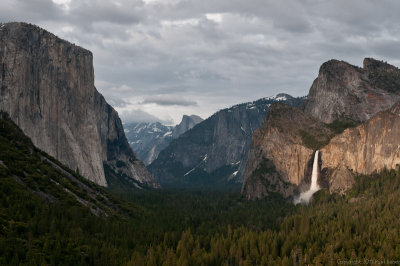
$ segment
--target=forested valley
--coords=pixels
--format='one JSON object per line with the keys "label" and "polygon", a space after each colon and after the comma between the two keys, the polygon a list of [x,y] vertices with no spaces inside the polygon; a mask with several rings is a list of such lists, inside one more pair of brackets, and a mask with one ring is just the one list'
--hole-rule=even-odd
{"label": "forested valley", "polygon": [[[262,200],[248,201],[240,197],[239,189],[206,191],[140,190],[125,191],[115,195],[81,177],[75,172],[61,166],[57,161],[36,148],[11,121],[2,119],[0,125],[0,196],[0,264],[5,265],[25,264],[30,265],[64,264],[75,265],[241,265],[297,265],[310,264],[333,265],[352,260],[371,260],[368,264],[390,263],[400,259],[400,234],[399,230],[400,204],[400,170],[387,170],[367,176],[358,176],[356,185],[344,195],[332,194],[325,190],[318,191],[309,205],[293,205],[291,201],[273,194]],[[88,190],[93,191],[95,197],[90,197]]]}

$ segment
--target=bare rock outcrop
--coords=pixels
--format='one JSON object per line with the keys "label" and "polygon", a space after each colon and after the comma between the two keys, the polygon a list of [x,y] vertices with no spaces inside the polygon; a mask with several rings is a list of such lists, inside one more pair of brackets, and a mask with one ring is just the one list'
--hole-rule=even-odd
{"label": "bare rock outcrop", "polygon": [[320,67],[319,74],[311,86],[307,99],[304,105],[304,111],[323,122],[330,123],[336,120],[351,120],[364,122],[380,111],[385,110],[389,108],[400,99],[400,70],[397,68],[386,63],[370,58],[365,58],[363,64],[363,68],[356,67],[343,61],[331,60],[325,63]]}
{"label": "bare rock outcrop", "polygon": [[8,23],[0,25],[0,67],[1,73],[0,110],[7,112],[11,118],[32,140],[35,145],[74,170],[79,170],[80,174],[102,186],[107,186],[107,181],[104,172],[103,163],[107,164],[114,170],[125,174],[138,183],[146,186],[157,187],[158,183],[154,179],[146,170],[143,164],[137,160],[125,137],[121,122],[116,111],[110,106],[96,89],[94,83],[93,57],[91,52],[61,39],[50,33],[36,26],[24,23]]}
{"label": "bare rock outcrop", "polygon": [[[332,171],[326,171],[327,173],[331,172],[331,174],[326,176],[326,180],[327,178],[329,182],[329,191],[332,193],[336,193],[343,194],[353,186],[355,182],[355,177],[353,172],[345,167],[341,166],[340,166],[335,169],[328,169]],[[327,169],[325,168],[325,170],[329,170]]]}
{"label": "bare rock outcrop", "polygon": [[267,114],[266,119],[262,127],[254,132],[252,141],[252,145],[245,173],[245,180],[242,189],[242,194],[249,199],[259,198],[269,194],[269,192],[277,192],[287,196],[292,194],[294,187],[300,185],[303,181],[310,176],[314,151],[328,142],[333,133],[325,124],[306,114],[298,108],[280,104],[273,104],[270,108]]}

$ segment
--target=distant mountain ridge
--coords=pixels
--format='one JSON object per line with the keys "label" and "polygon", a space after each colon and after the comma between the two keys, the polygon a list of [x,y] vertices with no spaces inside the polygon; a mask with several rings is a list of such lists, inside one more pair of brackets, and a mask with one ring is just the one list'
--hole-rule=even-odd
{"label": "distant mountain ridge", "polygon": [[191,128],[203,120],[202,118],[196,115],[183,115],[182,121],[177,126],[168,126],[164,125],[159,122],[137,122],[127,123],[123,125],[124,127],[125,134],[131,147],[136,153],[139,159],[143,161],[147,165],[153,162],[157,157],[160,152],[170,144],[172,140],[177,138]]}
{"label": "distant mountain ridge", "polygon": [[177,138],[184,133],[195,126],[197,124],[203,121],[204,119],[196,115],[192,115],[188,116],[187,115],[183,115],[183,117],[180,123],[173,129],[172,136],[174,139]]}
{"label": "distant mountain ridge", "polygon": [[183,134],[177,139],[172,141],[170,145],[161,152],[158,157],[148,168],[161,184],[166,186],[187,187],[195,187],[212,186],[216,184],[223,185],[229,183],[235,184],[243,182],[244,168],[246,164],[251,142],[252,135],[255,129],[259,128],[264,121],[266,113],[270,105],[275,102],[282,102],[296,106],[300,106],[304,98],[295,98],[286,94],[279,94],[272,97],[268,97],[252,102],[240,104],[219,111]]}
{"label": "distant mountain ridge", "polygon": [[143,161],[147,165],[151,163],[158,155],[161,150],[168,146],[168,145],[172,140],[172,133],[173,127],[164,125],[159,122],[150,123],[144,122],[133,122],[124,124],[124,130],[129,144],[135,152],[139,159]]}

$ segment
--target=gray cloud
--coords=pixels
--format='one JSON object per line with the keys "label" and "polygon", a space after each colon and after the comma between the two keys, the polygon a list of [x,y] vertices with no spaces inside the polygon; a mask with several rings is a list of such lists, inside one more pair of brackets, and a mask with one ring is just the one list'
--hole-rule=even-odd
{"label": "gray cloud", "polygon": [[400,2],[396,0],[356,0],[352,1],[344,0],[331,1],[327,0],[251,0],[247,1],[237,0],[124,0],[71,0],[62,5],[56,4],[49,0],[4,0],[0,12],[0,18],[4,21],[25,21],[37,24],[65,39],[91,50],[94,55],[96,85],[110,103],[122,112],[128,113],[132,110],[132,115],[123,115],[123,120],[133,116],[151,120],[168,120],[172,117],[178,123],[182,114],[195,113],[205,118],[217,110],[240,102],[249,101],[284,91],[297,96],[307,94],[313,80],[316,76],[320,65],[325,61],[334,58],[360,65],[364,57],[371,56],[393,63],[399,63],[400,19]]}
{"label": "gray cloud", "polygon": [[163,106],[170,106],[174,105],[179,106],[196,106],[197,104],[197,102],[188,100],[181,98],[176,98],[165,96],[154,96],[152,97],[147,98],[141,103],[143,104],[147,104],[152,103]]}
{"label": "gray cloud", "polygon": [[119,115],[121,119],[124,123],[139,122],[160,122],[166,124],[170,124],[173,122],[169,120],[163,120],[156,117],[142,110],[138,109],[130,109],[132,110],[119,112]]}
{"label": "gray cloud", "polygon": [[0,13],[0,17],[3,22],[19,21],[21,20],[27,22],[37,22],[46,19],[46,20],[55,21],[59,20],[62,15],[62,10],[55,4],[51,1],[47,0],[33,0],[29,1],[19,0],[3,0],[1,6]]}
{"label": "gray cloud", "polygon": [[107,97],[107,100],[109,104],[116,108],[121,107],[125,107],[129,105],[129,102],[126,101],[118,97],[113,97],[112,95]]}

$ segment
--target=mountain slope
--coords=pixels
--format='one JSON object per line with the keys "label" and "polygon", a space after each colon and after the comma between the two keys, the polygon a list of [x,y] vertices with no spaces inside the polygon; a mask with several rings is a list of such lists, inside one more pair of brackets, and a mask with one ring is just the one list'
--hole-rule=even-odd
{"label": "mountain slope", "polygon": [[209,118],[198,124],[175,140],[165,149],[160,153],[158,157],[149,167],[150,172],[158,179],[160,183],[169,186],[197,187],[206,186],[213,186],[216,184],[224,185],[228,182],[242,182],[243,178],[244,168],[246,164],[251,142],[251,137],[254,130],[260,127],[264,120],[265,116],[270,104],[279,101],[294,105],[301,105],[302,98],[294,98],[288,95],[282,94],[275,97],[261,99],[255,102],[240,104],[220,111],[216,113]]}
{"label": "mountain slope", "polygon": [[158,185],[142,163],[137,160],[125,137],[122,125],[117,113],[105,100],[103,96],[94,87],[93,57],[91,52],[67,42],[40,28],[26,23],[10,23],[0,25],[0,59],[1,73],[0,110],[6,111],[14,122],[31,138],[34,144],[72,169],[78,169],[83,176],[103,186],[107,186],[103,163],[107,164],[113,171],[120,172],[144,186],[157,187]]}
{"label": "mountain slope", "polygon": [[14,181],[34,195],[41,199],[45,202],[52,203],[67,197],[76,203],[85,206],[93,215],[105,217],[116,214],[123,214],[110,195],[93,183],[84,179],[78,174],[72,171],[44,152],[36,148],[31,141],[10,119],[6,113],[0,112],[0,143],[1,147],[0,160],[0,165],[2,178],[2,186],[5,179],[9,182]]}
{"label": "mountain slope", "polygon": [[31,141],[9,118],[5,113],[0,112],[0,251],[0,265],[16,265],[20,263],[37,265],[46,264],[58,265],[62,264],[79,265],[112,263],[117,264],[123,263],[121,257],[127,249],[119,249],[113,245],[107,244],[113,237],[125,235],[133,225],[128,225],[123,222],[127,218],[140,215],[143,211],[136,207],[123,204],[108,193],[101,187],[89,181],[66,167],[46,153],[36,148]]}

